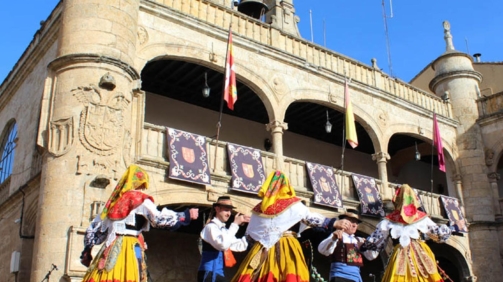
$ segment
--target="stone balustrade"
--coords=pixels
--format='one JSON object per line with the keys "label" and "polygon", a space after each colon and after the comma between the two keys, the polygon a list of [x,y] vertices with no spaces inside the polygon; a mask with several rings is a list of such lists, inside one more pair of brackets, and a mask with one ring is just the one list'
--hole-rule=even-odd
{"label": "stone balustrade", "polygon": [[386,93],[427,110],[435,112],[439,115],[452,118],[452,114],[449,110],[447,104],[438,97],[390,76],[384,73],[378,68],[366,65],[306,40],[284,33],[268,24],[262,22],[233,10],[204,0],[150,0],[149,3],[157,3],[179,12],[190,15],[198,20],[227,30],[232,21],[234,37],[241,37],[273,48],[289,54],[304,62],[306,68],[312,69],[331,75],[335,74],[350,78],[354,81]]}
{"label": "stone balustrade", "polygon": [[479,101],[479,107],[480,113],[482,117],[485,117],[500,113],[503,113],[503,92],[499,92],[490,96],[480,98]]}
{"label": "stone balustrade", "polygon": [[[166,149],[166,127],[145,123],[142,135],[142,141],[139,147],[139,161],[156,166],[169,166],[169,160]],[[216,140],[208,138],[207,145],[212,175],[212,177],[222,177],[231,178],[231,173],[227,164],[228,160],[226,147],[227,143],[220,141],[216,145]],[[305,161],[292,158],[285,157],[284,162],[284,172],[288,177],[292,186],[300,193],[307,194],[312,193],[305,167]],[[351,172],[338,170],[334,170],[334,174],[343,198],[344,202],[355,203],[359,201],[351,176]],[[440,195],[419,190],[418,191],[419,196],[429,214],[434,217],[441,218],[445,216],[440,202]],[[275,156],[273,153],[262,151],[262,160],[266,174],[276,169]],[[382,198],[383,198],[383,190],[381,181],[376,178],[376,182]],[[398,185],[390,183],[388,189],[393,189]],[[218,149],[217,154],[215,159],[215,149]]]}

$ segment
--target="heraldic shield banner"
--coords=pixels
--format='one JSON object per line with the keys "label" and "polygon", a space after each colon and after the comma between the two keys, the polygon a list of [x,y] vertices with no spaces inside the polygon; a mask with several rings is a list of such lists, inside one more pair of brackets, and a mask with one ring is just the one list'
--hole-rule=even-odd
{"label": "heraldic shield banner", "polygon": [[319,164],[314,163],[306,162],[306,167],[313,190],[314,194],[314,203],[318,204],[332,207],[337,208],[343,208],[342,197],[335,179],[334,173],[332,167],[326,166]]}
{"label": "heraldic shield banner", "polygon": [[170,162],[169,171],[169,178],[206,185],[210,185],[210,173],[208,155],[206,149],[206,137],[171,128],[167,128],[166,131],[167,132],[169,161]]}
{"label": "heraldic shield banner", "polygon": [[443,205],[447,215],[450,222],[450,225],[455,227],[457,233],[458,232],[467,233],[468,231],[466,224],[466,221],[464,217],[461,209],[459,205],[458,199],[451,197],[443,196],[439,197],[441,198]]}
{"label": "heraldic shield banner", "polygon": [[366,176],[356,174],[352,174],[353,181],[359,197],[362,206],[361,213],[363,215],[378,217],[385,217],[385,212],[383,208],[383,204],[380,198],[375,180],[374,178]]}
{"label": "heraldic shield banner", "polygon": [[232,176],[232,181],[231,188],[235,190],[250,193],[257,194],[263,184],[265,177],[264,167],[262,161],[262,157],[258,149],[251,148],[229,143],[227,146],[228,157]]}

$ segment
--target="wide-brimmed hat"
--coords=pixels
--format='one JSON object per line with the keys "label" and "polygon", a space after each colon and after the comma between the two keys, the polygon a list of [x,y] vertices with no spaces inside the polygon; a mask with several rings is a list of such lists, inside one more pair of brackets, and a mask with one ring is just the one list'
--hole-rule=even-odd
{"label": "wide-brimmed hat", "polygon": [[218,201],[213,204],[213,207],[219,206],[221,207],[225,207],[233,209],[237,208],[233,206],[232,203],[232,202],[229,196],[221,196],[216,200]]}
{"label": "wide-brimmed hat", "polygon": [[339,214],[339,219],[345,219],[352,218],[356,219],[358,223],[359,223],[363,222],[359,219],[358,211],[353,209],[347,209],[346,212],[340,215]]}

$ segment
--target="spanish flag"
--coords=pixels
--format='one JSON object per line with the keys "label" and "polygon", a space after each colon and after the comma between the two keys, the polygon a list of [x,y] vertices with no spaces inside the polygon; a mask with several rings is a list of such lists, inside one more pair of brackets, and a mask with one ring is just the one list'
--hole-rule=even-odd
{"label": "spanish flag", "polygon": [[234,110],[234,105],[238,99],[237,94],[237,90],[235,73],[234,64],[233,54],[232,39],[232,31],[230,26],[229,31],[228,42],[226,59],[225,74],[224,95],[224,99],[227,103],[227,105],[230,110]]}
{"label": "spanish flag", "polygon": [[358,146],[358,142],[355,124],[353,111],[352,106],[349,95],[349,91],[348,82],[346,79],[345,84],[345,99],[346,115],[345,119],[346,123],[346,139],[353,149],[357,147]]}

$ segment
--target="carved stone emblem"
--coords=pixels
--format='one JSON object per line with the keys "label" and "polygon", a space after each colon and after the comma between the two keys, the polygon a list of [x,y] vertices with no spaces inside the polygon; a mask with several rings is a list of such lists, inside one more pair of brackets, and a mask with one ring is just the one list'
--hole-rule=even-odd
{"label": "carved stone emblem", "polygon": [[71,118],[62,119],[55,121],[50,121],[49,140],[48,149],[51,154],[55,156],[60,156],[68,152],[71,148],[73,144],[74,136],[74,126],[73,117],[69,117]]}
{"label": "carved stone emblem", "polygon": [[86,107],[81,113],[79,133],[79,137],[81,142],[85,148],[94,153],[99,155],[106,156],[115,153],[117,148],[122,149],[123,139],[125,134],[123,112],[130,102],[122,93],[117,93],[110,98],[106,103],[103,103],[100,91],[101,90],[92,85],[88,87],[82,87],[72,90],[73,95]]}
{"label": "carved stone emblem", "polygon": [[119,179],[118,178],[119,162],[112,159],[107,158],[103,157],[98,157],[86,155],[80,155],[76,157],[78,158],[77,167],[77,174],[82,174],[89,175],[93,174],[97,175],[101,174],[109,176],[115,180]]}
{"label": "carved stone emblem", "polygon": [[148,40],[149,38],[147,30],[142,26],[139,26],[137,32],[138,41],[140,45],[141,45],[145,44]]}

